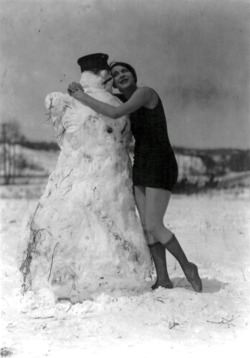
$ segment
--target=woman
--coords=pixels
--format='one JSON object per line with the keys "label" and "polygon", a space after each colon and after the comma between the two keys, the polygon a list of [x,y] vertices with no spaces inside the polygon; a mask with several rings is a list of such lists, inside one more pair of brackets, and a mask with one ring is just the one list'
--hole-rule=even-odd
{"label": "woman", "polygon": [[178,261],[187,279],[196,292],[202,292],[202,282],[199,276],[197,266],[189,261],[175,236],[169,229],[164,226],[163,220],[170,199],[171,193],[177,181],[178,171],[177,163],[168,137],[167,124],[161,99],[151,87],[137,87],[137,74],[131,65],[121,62],[116,62],[111,64],[110,68],[115,87],[121,92],[125,99],[124,103],[117,107],[101,102],[85,94],[81,86],[77,83],[73,82],[68,89],[72,96],[99,113],[115,119],[125,115],[130,114],[132,132],[135,139],[135,145],[133,171],[133,179],[135,199],[143,227],[147,237],[149,247],[156,269],[157,279],[153,289],[160,287],[173,288],[173,284],[169,278],[166,265],[165,248],[169,251]]}

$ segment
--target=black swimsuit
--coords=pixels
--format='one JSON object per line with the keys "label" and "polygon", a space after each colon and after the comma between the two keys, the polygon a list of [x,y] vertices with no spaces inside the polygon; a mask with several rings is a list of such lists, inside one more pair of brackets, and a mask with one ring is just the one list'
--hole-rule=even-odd
{"label": "black swimsuit", "polygon": [[134,162],[133,167],[133,184],[136,186],[140,186],[156,188],[160,188],[172,191],[177,181],[178,173],[178,168],[176,159],[168,135],[166,118],[161,100],[159,98],[157,106],[153,109],[142,107],[130,114],[131,127],[133,135],[135,139]]}

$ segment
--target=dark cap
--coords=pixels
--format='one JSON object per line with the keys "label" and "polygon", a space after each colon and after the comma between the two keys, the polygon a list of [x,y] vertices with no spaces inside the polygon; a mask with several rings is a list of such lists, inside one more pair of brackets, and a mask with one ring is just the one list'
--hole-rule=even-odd
{"label": "dark cap", "polygon": [[107,54],[99,53],[95,53],[97,54],[92,54],[79,58],[77,62],[81,68],[81,72],[87,71],[89,70],[90,71],[96,69],[102,70],[105,69],[109,70],[109,67],[107,61],[109,57]]}

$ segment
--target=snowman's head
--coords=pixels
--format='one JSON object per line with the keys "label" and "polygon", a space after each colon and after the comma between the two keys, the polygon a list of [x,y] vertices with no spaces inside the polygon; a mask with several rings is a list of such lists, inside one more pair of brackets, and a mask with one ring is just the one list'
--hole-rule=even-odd
{"label": "snowman's head", "polygon": [[112,88],[113,80],[110,71],[106,69],[98,70],[100,69],[92,69],[94,70],[90,70],[82,72],[81,76],[80,83],[83,87],[84,88],[88,88],[90,87],[95,88],[104,89],[109,92],[113,91],[112,90]]}
{"label": "snowman's head", "polygon": [[83,88],[91,87],[104,89],[111,92],[113,82],[112,77],[110,73],[109,66],[107,61],[109,56],[106,54],[100,53],[96,53],[92,54],[79,58],[77,61],[81,68],[82,75],[81,76],[80,82]]}

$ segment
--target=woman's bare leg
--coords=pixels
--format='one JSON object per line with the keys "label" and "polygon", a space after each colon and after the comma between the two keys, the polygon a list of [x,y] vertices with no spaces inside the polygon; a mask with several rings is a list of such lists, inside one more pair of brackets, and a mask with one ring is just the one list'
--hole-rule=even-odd
{"label": "woman's bare leg", "polygon": [[156,237],[158,241],[160,241],[163,245],[167,243],[172,238],[173,234],[169,229],[165,227],[163,222],[164,220],[164,216],[166,212],[169,202],[171,196],[171,192],[163,189],[152,188],[146,187],[145,210],[145,218],[146,228],[147,232]]}
{"label": "woman's bare leg", "polygon": [[174,234],[170,230],[165,227],[163,222],[165,213],[168,206],[171,194],[168,190],[146,187],[146,203],[145,210],[146,230],[152,235],[159,240],[170,253],[176,258],[180,265],[186,277],[191,284],[194,290],[198,292],[202,292],[202,284],[201,280],[199,276],[197,267],[193,263],[189,262],[186,256]]}
{"label": "woman's bare leg", "polygon": [[169,278],[167,270],[166,261],[166,256],[165,247],[152,235],[146,231],[145,211],[146,195],[145,196],[146,191],[146,187],[141,187],[135,186],[134,189],[135,200],[136,204],[140,217],[142,225],[148,244],[153,261],[156,269],[157,279],[155,283],[152,287],[153,290],[161,286],[168,288],[173,288],[173,285]]}
{"label": "woman's bare leg", "polygon": [[145,209],[146,197],[145,193],[146,191],[146,187],[136,186],[134,188],[134,194],[136,206],[138,210],[140,218],[141,223],[147,240],[148,245],[149,244],[153,244],[157,242],[158,240],[154,238],[151,234],[146,231]]}

